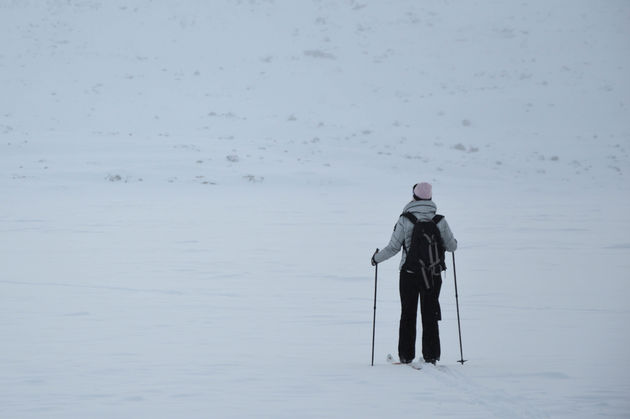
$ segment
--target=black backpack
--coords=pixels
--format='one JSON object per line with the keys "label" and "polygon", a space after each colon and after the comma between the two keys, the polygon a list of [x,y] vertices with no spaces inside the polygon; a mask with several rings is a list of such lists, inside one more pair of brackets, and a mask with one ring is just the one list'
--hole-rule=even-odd
{"label": "black backpack", "polygon": [[445,257],[445,251],[443,247],[440,233],[437,224],[443,217],[442,215],[436,215],[431,221],[419,221],[412,213],[406,212],[401,215],[410,220],[414,225],[412,235],[410,248],[406,250],[406,259],[402,269],[409,273],[416,274],[424,279],[425,285],[430,289],[429,280],[434,276],[439,275],[444,270],[446,270]]}

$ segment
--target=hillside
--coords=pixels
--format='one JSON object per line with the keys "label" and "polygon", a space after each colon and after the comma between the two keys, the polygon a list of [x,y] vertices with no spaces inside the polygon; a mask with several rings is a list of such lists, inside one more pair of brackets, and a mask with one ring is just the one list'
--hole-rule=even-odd
{"label": "hillside", "polygon": [[[0,337],[0,416],[9,418],[216,417],[320,418],[347,417],[565,418],[624,417],[630,412],[628,280],[630,241],[630,5],[622,1],[438,1],[226,0],[174,2],[145,0],[0,1],[0,193]],[[434,199],[458,238],[457,268],[465,365],[460,366],[452,263],[444,276],[441,331],[443,355],[438,367],[419,371],[387,365],[385,355],[396,352],[399,310],[398,257],[379,265],[375,367],[370,367],[374,272],[368,261],[375,248],[385,246],[401,209],[411,198],[411,186],[423,180],[433,183]]]}

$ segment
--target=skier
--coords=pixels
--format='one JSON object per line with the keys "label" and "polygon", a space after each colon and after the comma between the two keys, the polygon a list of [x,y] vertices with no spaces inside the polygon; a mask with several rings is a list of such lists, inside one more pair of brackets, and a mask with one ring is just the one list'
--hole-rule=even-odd
{"label": "skier", "polygon": [[[442,250],[453,252],[457,249],[457,242],[445,218],[436,214],[437,207],[432,200],[432,187],[430,183],[422,182],[413,186],[413,200],[406,205],[394,228],[389,244],[383,249],[374,253],[371,262],[373,266],[395,256],[403,248],[400,266],[400,275],[399,288],[401,303],[401,315],[399,329],[398,353],[401,363],[411,363],[415,357],[416,326],[418,299],[420,299],[422,326],[422,353],[425,362],[434,364],[440,359],[440,346],[438,322],[441,318],[440,308],[438,299],[442,282],[440,274],[430,274],[429,281],[416,273],[407,272],[404,267],[408,251],[411,247],[414,224],[404,213],[411,213],[416,217],[418,222],[433,220],[436,224],[439,232]],[[442,266],[441,270],[445,269],[444,260],[440,260]]]}

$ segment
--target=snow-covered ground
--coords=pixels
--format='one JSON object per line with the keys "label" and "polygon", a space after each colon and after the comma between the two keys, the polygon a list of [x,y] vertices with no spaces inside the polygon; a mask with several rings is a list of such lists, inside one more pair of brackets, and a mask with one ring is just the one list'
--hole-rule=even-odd
{"label": "snow-covered ground", "polygon": [[[140,0],[0,0],[0,418],[297,418],[349,417],[562,418],[625,417],[630,416],[630,237],[630,3],[623,1],[471,1],[193,0],[184,2]],[[379,266],[375,366],[370,367],[374,281],[369,259],[375,247],[383,247],[414,183],[424,180],[434,183],[434,199],[461,243],[456,256],[465,366],[460,365],[452,265],[446,273],[442,297],[442,361],[418,371],[385,363],[385,355],[396,352],[399,309],[396,258]]]}

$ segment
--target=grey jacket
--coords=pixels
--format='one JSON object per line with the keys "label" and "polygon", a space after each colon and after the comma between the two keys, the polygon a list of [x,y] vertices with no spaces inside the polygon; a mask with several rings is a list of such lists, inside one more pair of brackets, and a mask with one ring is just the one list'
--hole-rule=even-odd
{"label": "grey jacket", "polygon": [[[404,241],[404,246],[399,269],[404,265],[406,258],[406,249],[410,248],[413,228],[413,223],[405,217],[399,217],[388,245],[377,253],[374,257],[375,263],[380,263],[394,256],[401,250]],[[436,214],[437,208],[435,204],[432,200],[422,200],[420,201],[413,201],[409,203],[404,207],[403,212],[411,212],[420,220],[427,221],[432,219]],[[453,252],[457,249],[457,241],[453,235],[445,218],[442,218],[437,224],[443,242],[443,246],[446,251]]]}

